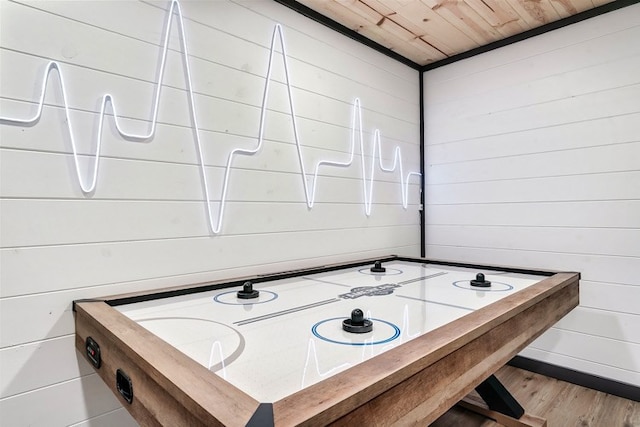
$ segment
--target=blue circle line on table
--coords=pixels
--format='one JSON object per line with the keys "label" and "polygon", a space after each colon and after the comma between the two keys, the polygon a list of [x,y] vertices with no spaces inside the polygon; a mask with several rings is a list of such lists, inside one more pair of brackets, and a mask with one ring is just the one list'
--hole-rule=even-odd
{"label": "blue circle line on table", "polygon": [[318,338],[328,342],[344,345],[360,346],[375,345],[384,344],[390,342],[394,340],[400,336],[400,328],[394,324],[390,322],[380,319],[373,318],[369,319],[375,322],[380,322],[388,325],[392,327],[394,331],[393,335],[386,339],[373,342],[361,342],[363,343],[353,342],[339,341],[324,337],[316,329],[322,324],[331,321],[339,320],[342,321],[348,318],[342,317],[337,317],[335,318],[326,319],[316,323],[311,329],[313,334]]}
{"label": "blue circle line on table", "polygon": [[391,268],[386,268],[386,271],[381,273],[377,272],[372,272],[371,273],[370,268],[362,268],[357,271],[363,274],[371,275],[375,276],[396,275],[403,274],[403,271],[399,269]]}
{"label": "blue circle line on table", "polygon": [[217,295],[213,298],[214,301],[222,304],[231,305],[241,305],[260,304],[272,301],[278,298],[278,294],[274,292],[265,290],[260,290],[261,293],[271,294],[269,295],[273,296],[269,299],[261,301],[253,301],[253,299],[249,299],[231,302],[221,301],[220,298],[221,297],[232,293],[235,294],[238,292],[234,290],[235,291],[229,291],[221,293]]}
{"label": "blue circle line on table", "polygon": [[[503,292],[511,290],[515,288],[511,285],[501,282],[491,281],[492,285],[497,284],[507,287],[503,289],[492,289],[488,287],[484,288],[480,287],[472,287],[469,280],[460,280],[452,283],[455,286],[462,289],[479,291],[484,292]],[[461,282],[466,284],[469,286],[460,286]]]}

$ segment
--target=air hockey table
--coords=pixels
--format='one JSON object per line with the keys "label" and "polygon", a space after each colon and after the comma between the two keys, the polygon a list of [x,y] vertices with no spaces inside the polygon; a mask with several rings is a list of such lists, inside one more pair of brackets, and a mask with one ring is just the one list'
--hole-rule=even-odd
{"label": "air hockey table", "polygon": [[74,302],[77,350],[85,357],[140,425],[190,426],[382,425],[430,424],[475,389],[486,402],[478,408],[513,420],[518,425],[543,425],[545,421],[525,412],[493,375],[516,354],[579,304],[579,273],[538,271],[392,256],[294,271],[165,289],[145,294],[130,294]]}

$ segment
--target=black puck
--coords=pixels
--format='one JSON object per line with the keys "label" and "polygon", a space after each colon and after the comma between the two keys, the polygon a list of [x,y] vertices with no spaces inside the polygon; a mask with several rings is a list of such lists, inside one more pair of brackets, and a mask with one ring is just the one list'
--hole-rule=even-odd
{"label": "black puck", "polygon": [[382,263],[380,261],[376,261],[373,267],[371,267],[370,271],[374,273],[382,273],[386,272],[386,268],[384,267],[382,267]]}
{"label": "black puck", "polygon": [[240,299],[250,299],[257,298],[259,295],[259,291],[253,289],[253,284],[250,282],[245,282],[243,285],[243,289],[238,291],[236,296]]}
{"label": "black puck", "polygon": [[475,280],[470,280],[470,285],[476,287],[490,287],[492,282],[485,280],[485,277],[483,273],[478,273]]}
{"label": "black puck", "polygon": [[354,309],[351,314],[351,318],[345,319],[342,323],[343,330],[352,333],[366,333],[372,331],[373,327],[373,321],[364,318],[364,313],[359,309]]}

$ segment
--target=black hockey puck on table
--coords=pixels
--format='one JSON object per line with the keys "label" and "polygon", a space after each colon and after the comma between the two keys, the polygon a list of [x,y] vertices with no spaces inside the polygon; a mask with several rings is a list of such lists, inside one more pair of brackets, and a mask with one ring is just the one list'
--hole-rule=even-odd
{"label": "black hockey puck on table", "polygon": [[252,282],[248,281],[243,284],[243,289],[238,291],[237,293],[237,297],[241,299],[250,299],[257,298],[259,295],[259,291],[253,289],[253,285]]}
{"label": "black hockey puck on table", "polygon": [[490,287],[492,282],[485,280],[485,277],[483,273],[478,273],[475,280],[470,280],[470,285],[476,287]]}
{"label": "black hockey puck on table", "polygon": [[375,261],[374,266],[369,270],[374,273],[382,273],[386,272],[386,268],[384,267],[382,267],[382,265],[381,261]]}
{"label": "black hockey puck on table", "polygon": [[343,321],[342,326],[345,331],[352,333],[366,333],[372,331],[373,327],[373,323],[370,319],[365,319],[363,311],[360,309],[354,309],[351,313],[351,317]]}

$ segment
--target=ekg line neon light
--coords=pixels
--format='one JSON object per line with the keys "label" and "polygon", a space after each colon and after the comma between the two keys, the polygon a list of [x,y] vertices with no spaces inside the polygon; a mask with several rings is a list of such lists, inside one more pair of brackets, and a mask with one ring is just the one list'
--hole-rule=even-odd
{"label": "ekg line neon light", "polygon": [[[351,363],[345,362],[336,366],[330,367],[325,371],[321,373],[320,364],[314,339],[310,339],[308,344],[307,353],[303,370],[303,373],[301,381],[301,389],[316,382],[316,377],[320,380],[335,373],[339,372],[353,366]],[[307,382],[307,375],[308,371],[311,379]],[[366,359],[363,354],[363,361]]]}
{"label": "ekg line neon light", "polygon": [[421,173],[412,171],[404,175],[401,147],[395,146],[393,163],[390,168],[383,165],[381,151],[381,135],[378,129],[374,130],[369,177],[365,166],[364,132],[362,126],[362,109],[360,100],[356,98],[352,105],[352,112],[349,159],[345,161],[319,160],[316,164],[310,189],[299,136],[291,85],[287,55],[282,26],[276,23],[272,34],[267,71],[261,107],[257,145],[252,149],[235,148],[228,154],[217,217],[215,221],[211,206],[211,199],[196,112],[182,11],[178,0],[172,0],[166,22],[161,58],[153,100],[153,108],[148,133],[136,134],[125,131],[121,125],[113,96],[107,93],[103,95],[100,109],[96,149],[89,179],[85,180],[82,176],[77,146],[71,118],[64,76],[60,64],[55,61],[49,62],[45,68],[41,82],[41,90],[37,110],[32,117],[24,118],[6,117],[0,116],[0,123],[15,125],[35,125],[41,117],[49,78],[53,70],[57,72],[61,88],[67,127],[71,143],[76,175],[80,188],[87,195],[96,189],[102,141],[102,128],[107,107],[110,106],[118,134],[125,140],[142,142],[150,140],[155,136],[161,89],[164,77],[172,20],[175,12],[180,34],[180,43],[185,72],[187,90],[190,107],[190,115],[193,125],[199,165],[206,205],[207,218],[211,232],[217,234],[221,231],[223,220],[231,169],[234,157],[238,155],[253,155],[259,152],[264,142],[264,130],[276,41],[279,39],[284,68],[286,86],[294,136],[307,206],[310,210],[314,206],[320,168],[325,166],[336,167],[348,167],[352,165],[355,155],[357,139],[360,147],[365,215],[370,216],[372,206],[374,174],[377,158],[379,168],[384,172],[399,172],[403,208],[408,208],[408,188],[411,177],[420,177]]}

